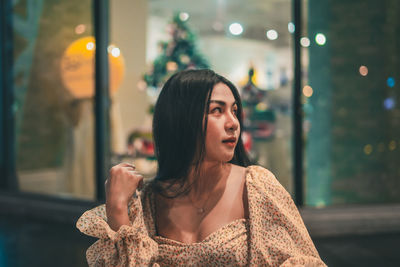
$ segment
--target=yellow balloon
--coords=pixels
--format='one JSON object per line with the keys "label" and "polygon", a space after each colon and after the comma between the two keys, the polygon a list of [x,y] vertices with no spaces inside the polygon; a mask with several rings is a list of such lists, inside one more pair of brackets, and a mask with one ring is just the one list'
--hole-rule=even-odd
{"label": "yellow balloon", "polygon": [[[84,37],[73,42],[65,51],[61,60],[61,76],[64,85],[75,98],[90,98],[94,96],[94,68],[95,46],[95,39],[92,37]],[[118,89],[122,82],[125,68],[123,58],[119,48],[114,45],[110,45],[108,48],[109,70],[110,75],[109,80],[110,94],[113,95]]]}

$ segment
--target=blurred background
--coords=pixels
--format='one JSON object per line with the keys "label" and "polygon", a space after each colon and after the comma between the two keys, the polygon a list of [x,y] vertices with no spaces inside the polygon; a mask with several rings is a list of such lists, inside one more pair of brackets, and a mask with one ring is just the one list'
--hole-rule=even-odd
{"label": "blurred background", "polygon": [[330,266],[396,266],[400,260],[397,245],[400,241],[400,108],[399,104],[400,56],[400,2],[396,0],[248,0],[205,0],[201,1],[175,0],[98,0],[5,0],[1,2],[0,28],[0,108],[0,266],[69,266],[86,266],[85,250],[94,240],[78,233],[73,224],[83,211],[104,202],[104,183],[109,167],[123,161],[134,163],[146,179],[152,179],[157,169],[152,140],[151,125],[154,104],[164,82],[177,71],[194,68],[210,68],[232,81],[240,91],[244,108],[243,141],[252,161],[271,170],[295,200],[323,260]]}

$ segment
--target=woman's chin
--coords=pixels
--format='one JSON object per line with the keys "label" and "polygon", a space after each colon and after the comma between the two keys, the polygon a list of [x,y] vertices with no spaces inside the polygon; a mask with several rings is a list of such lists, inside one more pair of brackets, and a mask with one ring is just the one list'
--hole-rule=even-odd
{"label": "woman's chin", "polygon": [[212,161],[225,163],[230,162],[233,158],[234,154],[233,153],[231,154],[216,155],[213,157],[205,157],[205,161]]}
{"label": "woman's chin", "polygon": [[235,154],[230,154],[228,155],[224,155],[222,158],[221,156],[221,160],[219,161],[226,163],[232,160],[234,155]]}

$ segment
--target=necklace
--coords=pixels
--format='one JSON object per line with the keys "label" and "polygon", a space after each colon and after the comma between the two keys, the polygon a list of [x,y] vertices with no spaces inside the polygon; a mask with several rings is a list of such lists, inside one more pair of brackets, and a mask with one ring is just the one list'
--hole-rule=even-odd
{"label": "necklace", "polygon": [[199,207],[195,205],[191,197],[189,195],[189,199],[190,201],[192,206],[196,209],[198,214],[204,214],[207,203],[211,196],[215,191],[218,186],[223,179],[219,179],[215,185],[215,186],[208,195],[208,196],[204,203],[202,207]]}
{"label": "necklace", "polygon": [[202,207],[197,207],[194,203],[192,199],[192,198],[189,197],[191,203],[194,208],[196,208],[198,214],[203,214],[205,212],[205,208],[208,201],[211,195],[211,193],[210,193],[207,198]]}

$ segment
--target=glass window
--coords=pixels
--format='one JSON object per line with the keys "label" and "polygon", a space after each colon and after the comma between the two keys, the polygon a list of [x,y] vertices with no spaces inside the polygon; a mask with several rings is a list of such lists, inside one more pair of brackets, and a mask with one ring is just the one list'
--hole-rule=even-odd
{"label": "glass window", "polygon": [[302,40],[304,56],[304,102],[306,141],[306,201],[308,205],[317,206],[356,203],[392,203],[400,201],[400,171],[398,163],[400,143],[398,77],[400,67],[399,38],[398,30],[400,26],[397,11],[400,7],[399,2],[390,0],[378,1],[329,1],[307,0],[306,5],[306,33]]}
{"label": "glass window", "polygon": [[95,190],[94,175],[93,84],[94,46],[92,20],[92,0],[69,0],[67,1],[14,1],[14,81],[16,112],[16,146],[17,155],[16,161],[19,186],[20,191],[61,196],[93,199]]}
{"label": "glass window", "polygon": [[[110,40],[112,48],[119,52],[115,54],[110,62],[110,73],[112,92],[111,97],[110,120],[111,127],[110,131],[111,135],[112,164],[117,164],[121,162],[129,162],[134,163],[138,171],[146,178],[154,178],[157,166],[154,156],[154,149],[152,140],[151,129],[152,119],[150,109],[150,103],[147,95],[145,91],[139,89],[143,74],[146,69],[146,43],[148,16],[148,1],[110,1]],[[122,63],[119,68],[113,61],[118,60]],[[123,78],[117,83],[113,83],[117,76]]]}
{"label": "glass window", "polygon": [[154,175],[156,170],[151,132],[152,108],[163,84],[169,76],[179,70],[190,68],[210,68],[231,80],[240,90],[245,108],[245,123],[243,131],[244,143],[254,161],[270,169],[287,189],[292,192],[291,152],[292,130],[291,104],[293,72],[292,53],[292,44],[291,1],[232,1],[221,0],[196,2],[190,1],[151,0],[147,2],[111,1],[111,39],[121,50],[125,64],[125,77],[113,100],[113,105],[119,110],[111,116],[115,124],[119,122],[121,126],[118,131],[114,131],[113,141],[118,140],[113,148],[115,161],[133,160],[141,172],[150,177]]}

